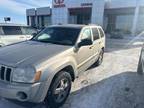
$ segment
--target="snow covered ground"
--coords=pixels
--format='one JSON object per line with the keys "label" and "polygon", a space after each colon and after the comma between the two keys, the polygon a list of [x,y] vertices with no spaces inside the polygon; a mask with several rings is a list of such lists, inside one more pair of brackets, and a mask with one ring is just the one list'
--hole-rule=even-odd
{"label": "snow covered ground", "polygon": [[[73,84],[71,95],[69,97],[66,103],[62,108],[144,108],[144,76],[140,76],[136,73],[138,61],[142,44],[143,40],[137,38],[132,40],[130,39],[119,40],[111,39],[107,39],[107,46],[106,51],[104,57],[104,61],[102,65],[98,67],[93,66],[89,69],[77,79],[76,80]],[[0,108],[26,108],[28,107],[21,106],[1,98],[0,103]],[[45,108],[44,104],[39,106],[35,106],[35,107],[30,106],[30,108]]]}

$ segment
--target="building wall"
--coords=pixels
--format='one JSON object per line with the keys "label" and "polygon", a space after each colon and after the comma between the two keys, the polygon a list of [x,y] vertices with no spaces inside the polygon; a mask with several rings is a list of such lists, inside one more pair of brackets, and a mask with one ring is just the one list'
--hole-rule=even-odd
{"label": "building wall", "polygon": [[139,2],[140,6],[144,6],[144,0],[139,0]]}
{"label": "building wall", "polygon": [[51,15],[51,8],[49,7],[43,7],[41,8],[37,8],[36,11],[36,15]]}
{"label": "building wall", "polygon": [[27,24],[31,26],[40,28],[44,27],[48,27],[47,26],[52,24],[51,21],[52,23],[51,18],[51,8],[49,7],[41,7],[43,8],[32,9],[28,9],[26,10],[27,20]]}
{"label": "building wall", "polygon": [[106,9],[111,8],[125,8],[132,7],[136,7],[136,6],[138,2],[140,6],[144,6],[144,0],[106,0],[105,4],[105,8],[108,8]]}
{"label": "building wall", "polygon": [[[136,7],[137,1],[139,0],[109,0],[108,2],[109,6],[108,4],[107,8],[123,8],[128,7],[126,8],[131,7]],[[141,0],[141,1],[142,1],[143,0]]]}
{"label": "building wall", "polygon": [[98,0],[65,0],[66,7],[69,8],[73,8],[82,7],[81,4],[86,3],[92,3],[96,1],[100,1]]}
{"label": "building wall", "polygon": [[111,0],[110,7],[111,8],[118,8],[131,7],[135,7],[136,5],[137,0]]}
{"label": "building wall", "polygon": [[[108,10],[112,10],[110,9],[117,10],[124,10],[120,12],[116,12],[116,23],[115,21],[116,25],[115,27],[116,29],[118,28],[126,30],[124,31],[129,31],[134,35],[139,33],[143,31],[144,31],[144,25],[143,27],[144,21],[142,21],[144,13],[144,0],[107,0],[105,5],[105,9]],[[115,12],[111,11],[110,14],[114,16],[115,16]],[[126,12],[128,13],[125,13]]]}
{"label": "building wall", "polygon": [[27,20],[27,24],[31,26],[35,26],[36,18],[36,13],[35,9],[27,9],[26,12]]}
{"label": "building wall", "polygon": [[67,8],[58,8],[60,9],[56,8],[53,8],[52,11],[52,24],[67,24],[68,22],[68,12]]}
{"label": "building wall", "polygon": [[103,26],[104,14],[104,10],[105,0],[97,0],[93,2],[92,12],[92,16],[91,21],[92,19],[91,23],[93,24],[97,24]]}
{"label": "building wall", "polygon": [[[144,6],[142,7],[140,7],[138,19],[138,21],[136,25],[136,32],[139,33],[142,31],[144,31]],[[143,2],[143,4],[144,4],[144,3]]]}
{"label": "building wall", "polygon": [[[35,25],[35,23],[39,26],[41,27],[43,25],[38,22],[38,19],[45,19],[44,23],[46,23],[46,27],[47,26],[51,24],[61,24],[76,23],[75,18],[76,20],[76,16],[73,15],[72,17],[70,14],[70,9],[86,8],[90,8],[92,9],[91,13],[91,17],[89,23],[96,24],[103,26],[104,29],[107,30],[107,28],[111,31],[115,29],[121,29],[128,32],[131,32],[132,34],[139,33],[142,31],[144,31],[144,20],[143,22],[144,16],[144,0],[65,0],[63,1],[65,2],[56,4],[53,0],[51,9],[48,7],[33,9],[28,9],[26,13],[27,13],[27,21],[29,25]],[[80,10],[83,11],[85,10]]]}
{"label": "building wall", "polygon": [[[90,23],[96,24],[103,25],[103,21],[104,9],[104,4],[105,4],[104,0],[65,0],[63,4],[64,5],[66,6],[62,7],[55,7],[56,4],[55,4],[54,0],[53,1],[52,17],[52,23],[55,24],[60,24],[58,23],[67,24],[69,21],[69,10],[67,9],[72,8],[76,8],[74,9],[79,8],[92,7],[92,14]],[[92,4],[92,6],[85,6],[82,4]]]}

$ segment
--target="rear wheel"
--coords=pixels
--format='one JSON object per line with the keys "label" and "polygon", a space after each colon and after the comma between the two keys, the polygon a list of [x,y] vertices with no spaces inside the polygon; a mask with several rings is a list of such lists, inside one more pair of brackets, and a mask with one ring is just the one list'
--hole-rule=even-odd
{"label": "rear wheel", "polygon": [[101,49],[98,60],[96,62],[96,66],[98,66],[102,64],[103,60],[104,51],[102,50]]}
{"label": "rear wheel", "polygon": [[70,74],[67,72],[63,71],[61,72],[57,75],[56,76],[53,81],[48,92],[47,96],[45,100],[46,106],[49,108],[58,108],[64,104],[70,93],[72,80]]}

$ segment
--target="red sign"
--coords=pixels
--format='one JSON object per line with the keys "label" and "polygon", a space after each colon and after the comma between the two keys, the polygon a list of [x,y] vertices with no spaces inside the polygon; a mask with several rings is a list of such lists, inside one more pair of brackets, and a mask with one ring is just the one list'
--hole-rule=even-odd
{"label": "red sign", "polygon": [[54,7],[56,8],[61,7],[65,7],[64,0],[54,0]]}

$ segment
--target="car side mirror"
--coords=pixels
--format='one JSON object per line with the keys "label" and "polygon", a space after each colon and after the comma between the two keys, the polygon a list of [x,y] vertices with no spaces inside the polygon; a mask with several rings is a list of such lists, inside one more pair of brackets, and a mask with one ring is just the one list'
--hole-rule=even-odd
{"label": "car side mirror", "polygon": [[32,33],[32,35],[34,38],[37,34],[38,33]]}
{"label": "car side mirror", "polygon": [[78,44],[79,49],[80,47],[85,46],[92,45],[92,41],[88,39],[85,39],[83,40],[79,43]]}

